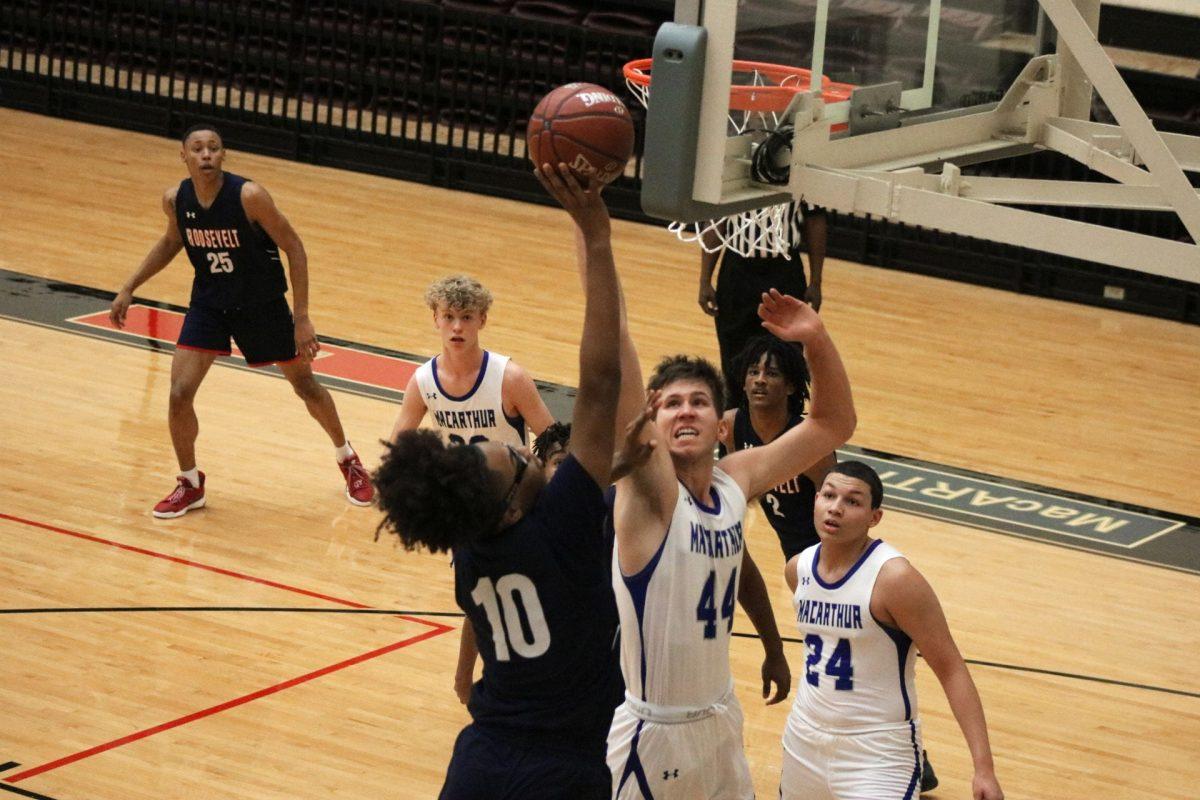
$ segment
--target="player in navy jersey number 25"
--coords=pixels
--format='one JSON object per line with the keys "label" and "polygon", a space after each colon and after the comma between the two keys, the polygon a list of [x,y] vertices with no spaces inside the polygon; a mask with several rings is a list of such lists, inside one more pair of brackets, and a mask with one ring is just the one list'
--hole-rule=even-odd
{"label": "player in navy jersey number 25", "polygon": [[448,447],[437,432],[421,430],[399,432],[374,477],[385,518],[380,528],[395,533],[407,549],[453,550],[456,600],[474,630],[484,666],[482,678],[472,688],[467,706],[473,720],[457,737],[441,795],[444,800],[534,800],[556,798],[596,800],[609,797],[611,783],[605,760],[605,736],[623,688],[616,655],[617,615],[609,583],[609,542],[604,535],[606,508],[602,491],[610,482],[622,375],[620,290],[613,261],[609,217],[597,187],[583,190],[565,166],[543,166],[537,176],[573,218],[583,242],[586,304],[580,350],[579,381],[568,454],[548,481],[541,465],[525,449],[490,441]]}
{"label": "player in navy jersey number 25", "polygon": [[[310,363],[321,348],[309,316],[307,255],[299,237],[262,185],[222,170],[225,151],[221,135],[212,126],[195,125],[183,135],[181,156],[190,176],[165,192],[162,202],[167,219],[166,230],[112,301],[109,318],[118,329],[123,327],[136,289],[167,266],[181,249],[185,249],[195,271],[190,302],[172,362],[168,425],[180,470],[175,489],[153,508],[154,517],[174,518],[205,505],[205,475],[196,468],[195,444],[199,428],[194,406],[195,394],[216,357],[230,354],[232,338],[251,367],[276,364],[333,443],[350,503],[368,506],[374,495],[367,473],[346,438],[331,394],[315,380]],[[280,248],[287,254],[295,305],[294,318],[285,298],[287,287],[279,254]]]}

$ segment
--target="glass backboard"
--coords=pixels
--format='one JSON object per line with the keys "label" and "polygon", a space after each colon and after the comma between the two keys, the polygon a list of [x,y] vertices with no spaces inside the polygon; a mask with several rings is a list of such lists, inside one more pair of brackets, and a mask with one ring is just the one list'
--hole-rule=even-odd
{"label": "glass backboard", "polygon": [[[703,204],[720,204],[768,190],[750,179],[747,164],[752,146],[789,117],[783,111],[791,95],[785,96],[776,112],[746,111],[746,94],[739,94],[738,85],[787,83],[809,93],[818,84],[824,104],[823,118],[832,121],[838,137],[920,122],[921,118],[998,101],[1030,59],[1042,49],[1037,0],[677,0],[676,24],[703,28],[703,95],[696,123],[696,166],[692,199]],[[681,136],[678,117],[686,110],[673,107],[675,136]],[[751,65],[773,65],[791,68],[791,72],[756,69]]]}

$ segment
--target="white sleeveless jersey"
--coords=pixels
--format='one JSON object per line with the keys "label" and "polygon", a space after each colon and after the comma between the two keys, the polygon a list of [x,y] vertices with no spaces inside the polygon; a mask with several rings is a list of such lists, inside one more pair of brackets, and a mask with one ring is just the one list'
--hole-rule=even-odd
{"label": "white sleeveless jersey", "polygon": [[917,717],[917,701],[914,674],[915,649],[910,638],[898,629],[885,628],[871,616],[870,602],[878,573],[886,561],[904,556],[882,540],[875,540],[843,579],[829,585],[819,577],[816,566],[821,544],[806,549],[798,555],[798,585],[792,601],[806,649],[806,659],[790,715],[810,726],[829,733],[850,734],[910,727]]}
{"label": "white sleeveless jersey", "polygon": [[714,467],[710,495],[705,504],[697,501],[681,483],[678,487],[678,498],[671,522],[660,550],[640,573],[632,577],[622,576],[617,559],[619,544],[614,549],[613,582],[621,624],[621,663],[628,695],[647,704],[682,709],[699,709],[721,701],[731,689],[729,646],[744,544],[743,531],[746,500],[739,486],[724,472]]}
{"label": "white sleeveless jersey", "polygon": [[504,412],[502,394],[503,378],[509,357],[485,351],[475,386],[463,396],[453,396],[444,391],[438,379],[437,357],[421,365],[415,373],[417,385],[432,420],[447,442],[457,444],[471,444],[486,440],[494,441],[519,447],[525,444],[525,423],[522,417],[507,417]]}

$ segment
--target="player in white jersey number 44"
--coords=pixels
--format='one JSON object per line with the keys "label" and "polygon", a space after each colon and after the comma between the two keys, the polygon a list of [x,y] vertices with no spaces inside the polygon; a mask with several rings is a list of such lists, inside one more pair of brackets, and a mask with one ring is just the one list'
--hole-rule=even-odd
{"label": "player in white jersey number 44", "polygon": [[939,680],[968,745],[974,765],[973,800],[1004,800],[995,772],[981,699],[954,641],[938,599],[927,581],[896,549],[868,534],[882,517],[883,486],[875,470],[859,461],[841,462],[828,473],[815,499],[815,524],[821,542],[794,556],[784,567],[807,657],[784,735],[780,795],[783,800],[834,800],[866,797],[915,798],[921,775],[921,741],[914,677],[915,654],[918,649]]}

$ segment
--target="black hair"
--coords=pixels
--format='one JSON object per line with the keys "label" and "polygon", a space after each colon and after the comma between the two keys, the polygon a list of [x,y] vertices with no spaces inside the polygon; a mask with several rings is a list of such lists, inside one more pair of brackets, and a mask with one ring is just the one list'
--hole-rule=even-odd
{"label": "black hair", "polygon": [[724,382],[719,371],[711,362],[699,356],[676,355],[664,357],[655,368],[648,383],[648,390],[658,390],[679,380],[698,380],[707,384],[711,390],[713,402],[719,418],[724,412],[726,404]]}
{"label": "black hair", "polygon": [[223,143],[224,138],[219,129],[214,125],[206,123],[197,123],[185,130],[181,138],[181,143],[186,145],[188,138],[194,133],[201,131],[213,131]]}
{"label": "black hair", "polygon": [[764,354],[771,360],[787,382],[793,387],[794,391],[788,398],[788,413],[793,416],[803,413],[810,397],[809,387],[810,375],[801,345],[785,342],[771,334],[752,338],[734,361],[735,384],[731,375],[729,387],[730,396],[741,395],[743,405],[749,405],[744,393],[746,377],[750,368],[758,363]]}
{"label": "black hair", "polygon": [[843,474],[866,483],[870,489],[871,499],[871,508],[876,509],[880,507],[884,494],[884,489],[878,473],[870,466],[862,462],[853,460],[838,462],[829,472],[830,474],[835,473]]}
{"label": "black hair", "polygon": [[407,551],[423,546],[433,552],[445,552],[472,542],[497,530],[505,509],[501,505],[493,475],[481,450],[474,446],[446,446],[438,433],[428,430],[412,430],[400,434],[394,443],[385,443],[386,450],[381,464],[372,475],[380,507],[385,515],[375,532],[386,531],[397,535]]}
{"label": "black hair", "polygon": [[571,423],[554,422],[550,425],[539,435],[535,439],[532,446],[533,451],[537,458],[544,463],[546,459],[556,447],[563,450],[568,448],[572,428]]}

